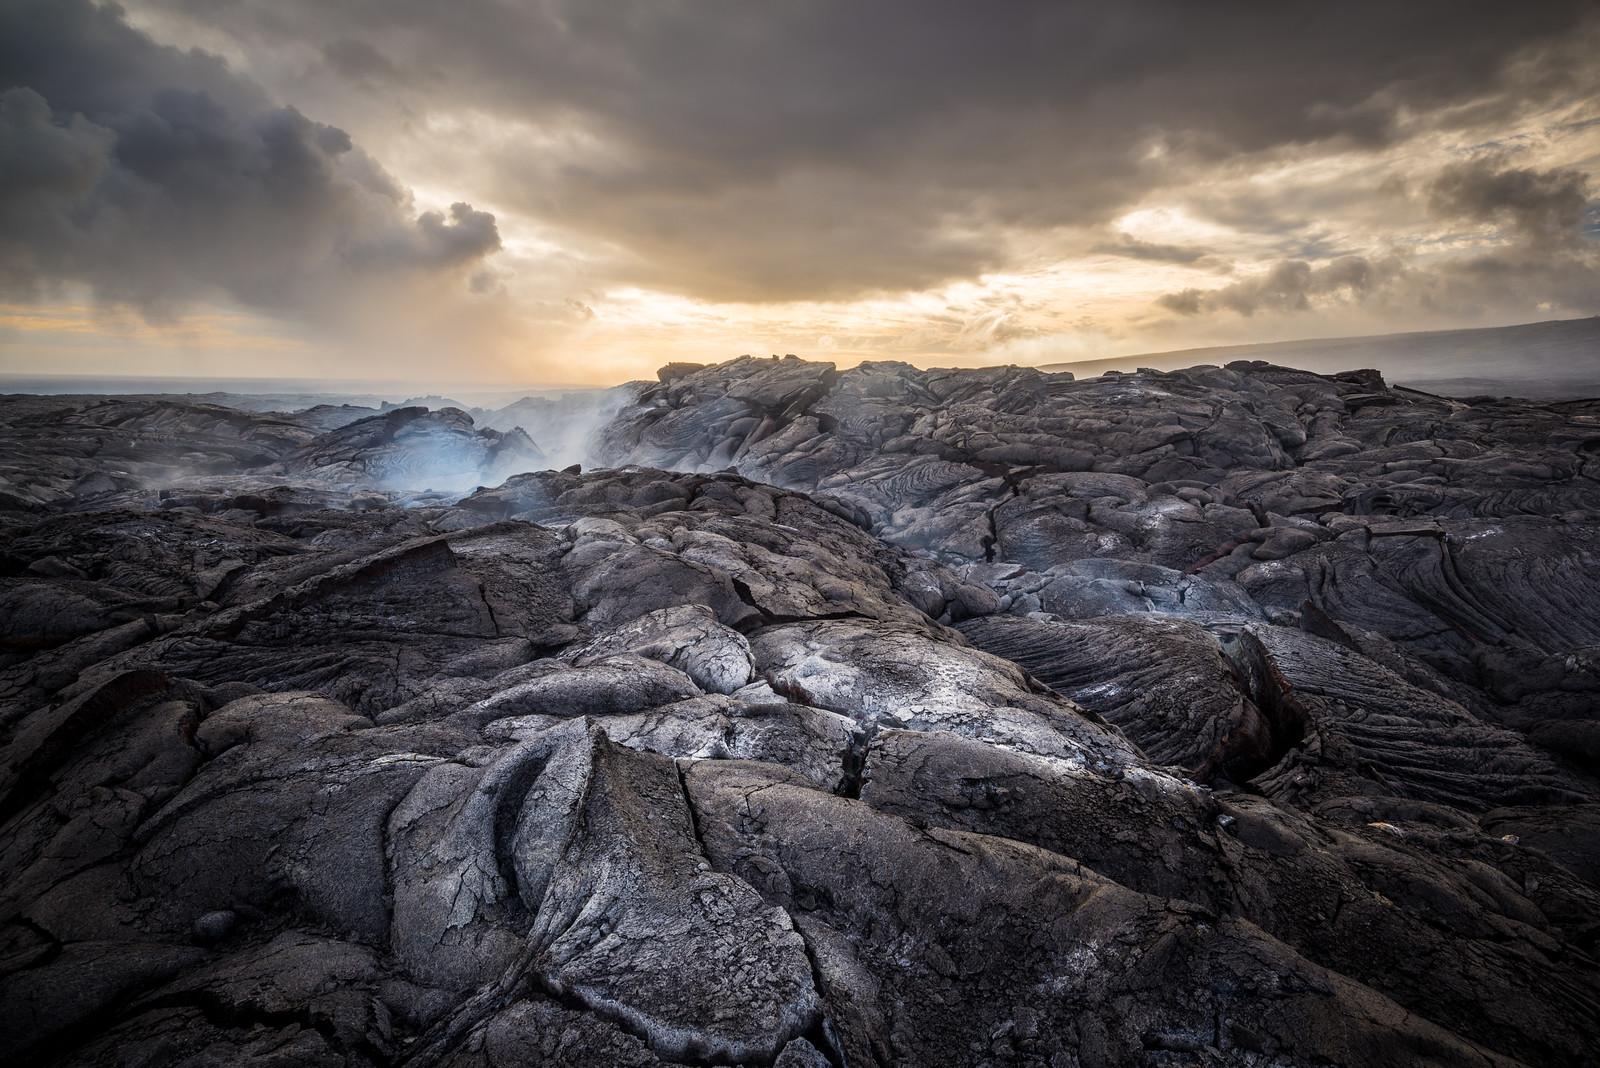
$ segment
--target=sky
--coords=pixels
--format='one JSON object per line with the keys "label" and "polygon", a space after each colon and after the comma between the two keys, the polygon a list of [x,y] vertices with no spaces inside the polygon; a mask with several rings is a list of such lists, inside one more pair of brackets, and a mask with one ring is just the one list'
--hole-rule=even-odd
{"label": "sky", "polygon": [[574,385],[649,377],[660,364],[785,352],[837,362],[899,358],[927,367],[1056,363],[1203,345],[1504,324],[1600,314],[1600,4],[1562,0],[1087,4],[926,0],[451,0],[0,0],[0,372]]}

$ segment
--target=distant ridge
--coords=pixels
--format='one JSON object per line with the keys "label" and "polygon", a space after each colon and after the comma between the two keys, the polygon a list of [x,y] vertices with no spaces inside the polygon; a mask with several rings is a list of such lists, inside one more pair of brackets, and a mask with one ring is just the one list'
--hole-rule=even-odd
{"label": "distant ridge", "polygon": [[1081,378],[1113,371],[1131,371],[1141,367],[1164,370],[1243,360],[1261,360],[1325,373],[1367,367],[1378,368],[1390,383],[1453,396],[1498,394],[1547,399],[1600,396],[1600,316],[1508,326],[1205,347],[1088,361],[1041,365],[1041,371],[1070,371]]}

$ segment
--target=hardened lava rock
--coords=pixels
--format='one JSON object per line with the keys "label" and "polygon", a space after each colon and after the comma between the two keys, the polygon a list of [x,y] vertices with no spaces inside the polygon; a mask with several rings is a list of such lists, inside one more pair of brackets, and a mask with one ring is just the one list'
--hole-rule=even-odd
{"label": "hardened lava rock", "polygon": [[257,413],[162,398],[0,398],[0,1059],[17,1064],[120,1066],[645,1066],[1588,1065],[1600,1063],[1599,570],[1600,404],[1454,401],[1388,387],[1371,371],[1325,377],[1256,363],[1075,381],[1030,370],[939,371],[746,359],[715,367],[673,365],[619,408],[594,445],[602,470],[537,471],[537,428],[482,430],[456,408]]}

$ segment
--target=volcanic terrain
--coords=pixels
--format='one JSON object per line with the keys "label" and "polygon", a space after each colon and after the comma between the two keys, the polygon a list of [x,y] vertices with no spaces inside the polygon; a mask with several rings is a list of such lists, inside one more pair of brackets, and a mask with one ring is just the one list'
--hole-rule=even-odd
{"label": "volcanic terrain", "polygon": [[1455,400],[1390,386],[1374,370],[1322,375],[1256,362],[1085,379],[1028,369],[950,370],[745,358],[715,366],[671,365],[605,407],[582,464],[558,472],[538,424],[489,429],[456,407],[257,412],[171,397],[8,396],[0,404],[0,1056],[17,1065],[781,1066],[1600,1065],[1600,401]]}

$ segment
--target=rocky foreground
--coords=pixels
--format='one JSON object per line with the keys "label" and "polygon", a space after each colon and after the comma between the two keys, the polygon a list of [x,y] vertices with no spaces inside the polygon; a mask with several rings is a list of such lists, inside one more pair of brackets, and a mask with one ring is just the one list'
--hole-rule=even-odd
{"label": "rocky foreground", "polygon": [[710,368],[670,366],[607,423],[591,451],[601,470],[543,471],[538,428],[483,430],[461,411],[259,413],[159,399],[0,397],[0,1060],[41,1065],[1051,1065],[1579,1065],[1600,1063],[1600,405],[1452,400],[1387,387],[1373,371],[1326,377],[1256,363],[1075,381],[1030,370],[938,371],[746,359]]}

